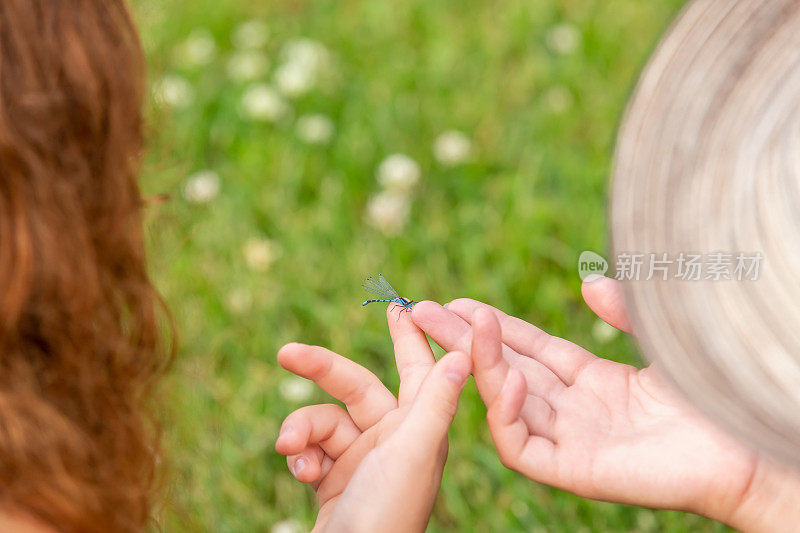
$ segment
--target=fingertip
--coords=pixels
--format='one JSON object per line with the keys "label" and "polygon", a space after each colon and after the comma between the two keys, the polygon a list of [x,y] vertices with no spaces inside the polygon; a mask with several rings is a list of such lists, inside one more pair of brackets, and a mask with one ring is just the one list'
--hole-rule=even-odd
{"label": "fingertip", "polygon": [[308,456],[302,455],[297,457],[296,457],[289,467],[290,471],[297,480],[304,483],[312,483],[317,480],[321,472],[321,466]]}
{"label": "fingertip", "polygon": [[331,363],[331,352],[325,348],[298,343],[291,343],[280,350],[278,357],[278,361],[281,367],[301,377],[313,380],[315,376],[324,371]]}
{"label": "fingertip", "polygon": [[301,437],[300,433],[290,426],[286,426],[281,428],[281,429],[275,443],[275,448],[278,453],[282,455],[287,456],[298,453],[306,446],[306,442]]}
{"label": "fingertip", "polygon": [[281,367],[285,368],[290,362],[296,353],[301,350],[304,345],[300,343],[296,342],[291,342],[282,346],[278,351],[277,355],[277,359]]}
{"label": "fingertip", "polygon": [[425,321],[430,320],[434,317],[436,313],[444,308],[436,302],[426,300],[415,303],[412,308],[411,315],[412,320],[417,323],[420,321]]}
{"label": "fingertip", "polygon": [[476,306],[472,312],[472,316],[471,321],[473,328],[478,328],[482,330],[487,330],[492,331],[495,329],[499,329],[499,322],[493,312],[488,309]]}
{"label": "fingertip", "polygon": [[282,440],[276,441],[275,446],[276,452],[281,455],[285,456],[289,456],[300,452],[305,447],[306,443],[299,443],[293,440],[293,436]]}
{"label": "fingertip", "polygon": [[582,282],[585,286],[586,285],[602,280],[607,278],[606,277],[600,274],[592,273],[583,278]]}
{"label": "fingertip", "polygon": [[276,452],[282,455],[286,456],[292,454],[288,449],[289,444],[288,443],[288,436],[281,433],[276,440],[275,444],[275,448]]}
{"label": "fingertip", "polygon": [[459,298],[451,301],[447,306],[448,310],[460,315],[465,314],[468,316],[477,305],[478,303],[477,301],[469,298]]}
{"label": "fingertip", "polygon": [[581,291],[584,301],[588,303],[592,297],[604,284],[605,276],[596,275],[598,277],[593,277],[594,275],[588,275],[582,282],[581,287]]}
{"label": "fingertip", "polygon": [[585,298],[587,294],[605,296],[611,291],[615,291],[621,282],[615,279],[600,275],[590,275],[583,279],[581,286],[581,291]]}
{"label": "fingertip", "polygon": [[626,310],[625,301],[623,293],[622,282],[613,278],[599,276],[590,280],[591,276],[587,276],[581,286],[581,292],[585,303],[596,315],[610,325],[627,333],[632,333],[632,328]]}
{"label": "fingertip", "polygon": [[412,307],[411,312],[408,312],[406,308],[390,305],[387,308],[386,317],[390,332],[401,331],[409,326],[416,327],[416,326],[411,317],[413,310],[417,304]]}
{"label": "fingertip", "polygon": [[483,309],[478,306],[473,306],[471,312],[471,316],[472,320],[484,321],[488,319],[489,311],[485,309]]}
{"label": "fingertip", "polygon": [[445,376],[448,380],[459,388],[463,386],[472,370],[472,361],[469,355],[462,351],[454,351],[448,353],[442,359],[445,369]]}
{"label": "fingertip", "polygon": [[415,312],[420,313],[424,313],[432,311],[436,311],[443,308],[440,304],[436,302],[428,300],[423,300],[414,304],[412,313]]}
{"label": "fingertip", "polygon": [[466,360],[471,365],[471,360],[469,354],[462,350],[453,350],[446,353],[441,359],[447,358],[451,360]]}
{"label": "fingertip", "polygon": [[[386,306],[386,318],[387,320],[391,318],[393,322],[394,321],[400,319],[405,314],[401,310],[397,308],[400,304],[391,303]],[[399,315],[396,313],[400,313]]]}
{"label": "fingertip", "polygon": [[385,314],[387,322],[390,332],[396,329],[402,319],[401,315],[405,313],[400,312],[398,316],[393,304],[390,304],[386,306]]}

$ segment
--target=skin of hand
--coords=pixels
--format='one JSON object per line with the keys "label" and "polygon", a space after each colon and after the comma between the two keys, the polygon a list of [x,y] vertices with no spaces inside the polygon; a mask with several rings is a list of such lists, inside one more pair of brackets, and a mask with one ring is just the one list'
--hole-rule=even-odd
{"label": "skin of hand", "polygon": [[448,447],[447,432],[457,409],[458,399],[471,369],[471,360],[465,352],[451,352],[436,362],[425,335],[410,319],[408,313],[389,312],[387,316],[401,382],[397,399],[373,373],[350,360],[324,348],[295,343],[287,344],[278,353],[278,361],[285,369],[311,380],[345,405],[346,410],[335,404],[313,405],[298,409],[285,419],[276,443],[276,450],[286,456],[289,469],[298,480],[312,485],[316,491],[320,507],[314,531],[385,531],[390,532],[425,531],[439,487]]}
{"label": "skin of hand", "polygon": [[[566,340],[548,335],[537,327],[472,299],[457,299],[444,308],[432,302],[419,302],[412,311],[413,321],[445,350],[471,350],[476,383],[487,408],[488,425],[502,464],[536,481],[594,499],[650,507],[695,512],[749,531],[772,531],[793,530],[800,521],[795,503],[800,495],[799,478],[786,468],[767,461],[713,425],[662,382],[653,367],[641,369],[603,359]],[[606,322],[627,332],[631,331],[618,281],[602,277],[581,286],[585,301]]]}

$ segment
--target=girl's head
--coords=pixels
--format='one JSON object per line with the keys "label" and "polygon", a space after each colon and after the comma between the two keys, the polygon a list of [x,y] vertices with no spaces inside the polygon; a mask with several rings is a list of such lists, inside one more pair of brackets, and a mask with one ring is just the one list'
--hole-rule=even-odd
{"label": "girl's head", "polygon": [[141,531],[148,518],[157,447],[156,432],[146,411],[147,392],[153,377],[166,363],[157,325],[157,296],[146,273],[142,229],[142,200],[136,179],[142,143],[141,105],[144,87],[144,62],[136,30],[123,0],[75,0],[67,3],[44,0],[3,0],[0,4],[0,510],[30,514],[65,531]]}
{"label": "girl's head", "polygon": [[[673,260],[702,252],[704,263],[727,269],[732,280],[713,281],[715,272],[704,272],[702,280],[633,281],[627,284],[628,306],[644,351],[698,406],[761,449],[800,465],[800,232],[800,157],[800,4],[794,0],[743,2],[711,0],[691,2],[651,59],[628,110],[618,145],[612,211],[614,247],[619,252],[666,255]],[[758,275],[737,276],[740,253],[748,270],[761,255]]]}

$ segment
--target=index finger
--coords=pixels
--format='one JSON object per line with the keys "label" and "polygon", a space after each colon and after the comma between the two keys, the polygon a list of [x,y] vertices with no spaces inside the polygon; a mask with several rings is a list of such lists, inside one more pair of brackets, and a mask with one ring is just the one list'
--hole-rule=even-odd
{"label": "index finger", "polygon": [[435,359],[425,334],[410,318],[411,313],[397,311],[392,312],[391,307],[387,311],[387,320],[394,347],[397,367],[400,379],[400,387],[398,397],[398,405],[404,405],[411,402],[416,397],[418,390],[435,363]]}
{"label": "index finger", "polygon": [[[450,310],[430,301],[424,301],[416,304],[412,312],[414,322],[433,338],[440,346],[449,351],[457,350],[470,353],[472,343],[472,328],[469,322]],[[505,342],[501,347],[503,357],[508,364],[519,368],[527,377],[529,392],[548,401],[554,398],[565,386],[561,379],[542,363],[532,358],[520,354]]]}
{"label": "index finger", "polygon": [[448,304],[448,309],[470,323],[473,311],[478,308],[487,310],[495,314],[502,328],[502,342],[518,353],[538,361],[553,372],[566,385],[572,385],[581,371],[597,357],[578,345],[564,339],[550,335],[539,328],[521,319],[509,315],[487,304],[473,300],[464,298],[455,300]]}
{"label": "index finger", "polygon": [[289,343],[281,348],[278,353],[278,361],[282,367],[300,376],[311,380],[332,396],[344,403],[354,422],[363,431],[375,424],[388,412],[398,406],[394,396],[372,372],[352,361],[325,348],[297,343]]}

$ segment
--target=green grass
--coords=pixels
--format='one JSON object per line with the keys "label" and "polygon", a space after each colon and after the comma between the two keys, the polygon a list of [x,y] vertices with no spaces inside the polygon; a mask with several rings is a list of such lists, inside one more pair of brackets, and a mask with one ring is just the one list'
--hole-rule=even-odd
{"label": "green grass", "polygon": [[[639,69],[682,2],[678,0],[538,0],[530,2],[467,2],[455,0],[350,1],[134,0],[154,81],[166,74],[180,74],[192,85],[196,98],[185,110],[150,105],[148,158],[143,179],[147,194],[169,193],[173,200],[150,209],[151,267],[179,325],[180,354],[166,387],[168,399],[169,500],[161,518],[166,531],[250,532],[266,530],[288,518],[309,529],[316,513],[313,493],[293,479],[272,447],[282,418],[304,403],[329,400],[320,391],[299,402],[280,390],[292,381],[275,362],[276,349],[291,339],[327,346],[374,370],[391,388],[398,384],[382,310],[360,307],[362,277],[381,272],[410,297],[446,301],[464,295],[484,300],[611,359],[636,362],[634,346],[621,336],[607,341],[591,333],[596,319],[581,301],[576,265],[581,250],[607,251],[606,192],[616,127]],[[451,432],[451,451],[431,531],[718,531],[722,528],[698,517],[589,501],[536,484],[500,466],[486,428],[484,407],[470,382]],[[264,50],[272,65],[262,79],[270,82],[283,44],[300,36],[322,42],[331,53],[330,74],[309,94],[290,100],[294,116],[320,112],[332,118],[337,132],[328,146],[309,146],[297,138],[292,117],[275,124],[247,121],[237,110],[248,83],[233,82],[225,72],[233,27],[254,17],[267,23],[270,35]],[[412,193],[409,219],[400,236],[386,236],[365,222],[367,200],[381,190],[374,173],[381,160],[394,152],[407,153],[421,165],[422,179]],[[448,129],[460,129],[473,140],[472,157],[465,164],[447,168],[433,159],[432,144],[437,135]],[[192,67],[175,58],[174,50],[197,27],[210,31],[218,48],[212,62]],[[220,195],[204,206],[187,202],[180,192],[188,175],[209,168],[221,176]],[[264,272],[247,267],[242,247],[251,239],[270,239],[281,251]],[[562,22],[578,30],[581,40],[573,52],[559,55],[547,47],[549,31]],[[572,97],[554,107],[551,87]]]}

